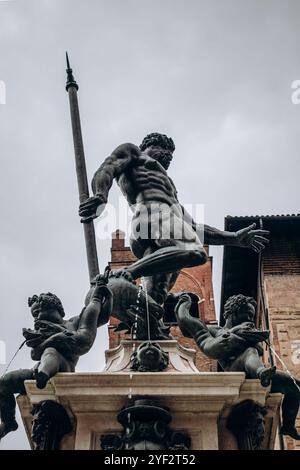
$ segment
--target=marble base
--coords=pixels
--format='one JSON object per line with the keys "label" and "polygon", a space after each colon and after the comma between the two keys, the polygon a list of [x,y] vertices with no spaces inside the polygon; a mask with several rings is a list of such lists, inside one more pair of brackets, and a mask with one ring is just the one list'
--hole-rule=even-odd
{"label": "marble base", "polygon": [[192,450],[237,449],[235,438],[226,428],[226,418],[233,404],[247,398],[254,399],[267,406],[266,427],[267,431],[264,446],[267,450],[274,448],[281,395],[269,395],[268,389],[262,388],[258,380],[245,380],[244,373],[198,372],[194,371],[187,373],[173,371],[172,373],[159,372],[151,373],[123,372],[83,373],[61,373],[51,380],[44,390],[37,389],[34,381],[25,381],[27,396],[18,396],[18,403],[27,433],[30,441],[31,421],[30,410],[34,404],[46,399],[55,400],[63,405],[74,422],[74,431],[63,439],[61,449],[100,449],[100,435],[107,433],[119,433],[123,430],[116,418],[121,408],[129,403],[132,397],[147,397],[156,398],[161,405],[169,408],[172,416],[171,429],[188,432],[192,440]]}

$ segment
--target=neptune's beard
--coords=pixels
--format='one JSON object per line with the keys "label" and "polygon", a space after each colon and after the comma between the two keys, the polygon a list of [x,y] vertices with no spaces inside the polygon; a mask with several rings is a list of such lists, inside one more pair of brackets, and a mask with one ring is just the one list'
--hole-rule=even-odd
{"label": "neptune's beard", "polygon": [[155,152],[155,155],[152,156],[167,170],[172,160],[173,156],[171,152],[167,150],[162,150],[158,152]]}

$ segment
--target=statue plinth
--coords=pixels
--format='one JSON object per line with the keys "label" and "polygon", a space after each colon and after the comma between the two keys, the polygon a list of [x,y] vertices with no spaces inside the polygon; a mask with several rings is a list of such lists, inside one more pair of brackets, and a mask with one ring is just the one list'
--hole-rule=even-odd
{"label": "statue plinth", "polygon": [[61,373],[53,378],[44,390],[37,389],[34,381],[25,382],[27,396],[18,396],[18,403],[28,436],[31,436],[31,410],[33,405],[45,400],[53,400],[64,406],[74,424],[73,432],[63,438],[60,449],[101,449],[100,443],[102,435],[113,434],[121,435],[123,429],[117,417],[121,409],[129,406],[133,399],[150,398],[169,410],[172,417],[171,427],[173,431],[188,433],[191,440],[191,449],[197,450],[206,449],[237,449],[237,444],[233,435],[226,427],[226,417],[234,404],[246,398],[259,401],[262,405],[267,405],[266,425],[265,448],[274,448],[276,428],[281,395],[268,395],[268,389],[263,389],[258,380],[245,380],[244,373],[216,373],[192,372],[188,373],[176,372],[171,373],[157,372],[148,373],[132,372],[106,372],[100,373]]}

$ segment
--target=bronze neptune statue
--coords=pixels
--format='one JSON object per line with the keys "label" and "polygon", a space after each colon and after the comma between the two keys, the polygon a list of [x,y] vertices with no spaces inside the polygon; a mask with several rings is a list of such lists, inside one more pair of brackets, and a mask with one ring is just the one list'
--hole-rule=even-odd
{"label": "bronze neptune statue", "polygon": [[[114,179],[116,180],[133,213],[132,230],[130,241],[131,248],[138,260],[125,270],[135,279],[142,276],[146,277],[145,284],[148,292],[158,304],[163,304],[169,291],[175,283],[181,268],[204,264],[208,258],[201,242],[212,245],[232,245],[241,247],[250,248],[257,252],[261,251],[268,242],[266,236],[270,232],[263,230],[255,230],[255,224],[235,232],[221,231],[206,225],[197,224],[179,202],[175,186],[167,171],[172,160],[175,147],[173,140],[164,134],[152,133],[145,137],[140,147],[130,143],[123,144],[116,148],[109,157],[105,159],[93,177],[92,186],[94,195],[80,205],[79,212],[83,223],[88,223],[103,212],[108,199],[108,195]],[[201,241],[201,233],[204,233],[204,240]]]}

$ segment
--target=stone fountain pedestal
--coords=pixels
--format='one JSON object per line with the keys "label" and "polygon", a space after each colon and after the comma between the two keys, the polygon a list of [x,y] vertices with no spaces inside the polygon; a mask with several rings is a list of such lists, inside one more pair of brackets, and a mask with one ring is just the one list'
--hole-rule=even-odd
{"label": "stone fountain pedestal", "polygon": [[27,395],[19,396],[17,400],[30,443],[33,447],[31,435],[32,407],[45,400],[51,400],[63,405],[71,420],[73,431],[62,438],[60,449],[101,450],[101,435],[120,435],[124,430],[117,417],[122,408],[129,406],[133,399],[150,399],[163,408],[168,409],[171,416],[170,428],[175,432],[189,434],[192,450],[238,449],[236,438],[226,427],[226,420],[234,404],[247,399],[253,400],[266,407],[265,426],[266,430],[262,448],[273,449],[275,445],[281,395],[270,394],[268,389],[262,388],[258,380],[246,380],[244,373],[199,372],[194,365],[193,359],[195,352],[178,345],[177,341],[160,341],[160,346],[169,356],[168,366],[160,372],[135,372],[130,370],[133,341],[125,341],[117,348],[106,352],[107,365],[105,371],[100,373],[60,373],[50,381],[45,389],[39,391],[33,380],[25,383]]}

